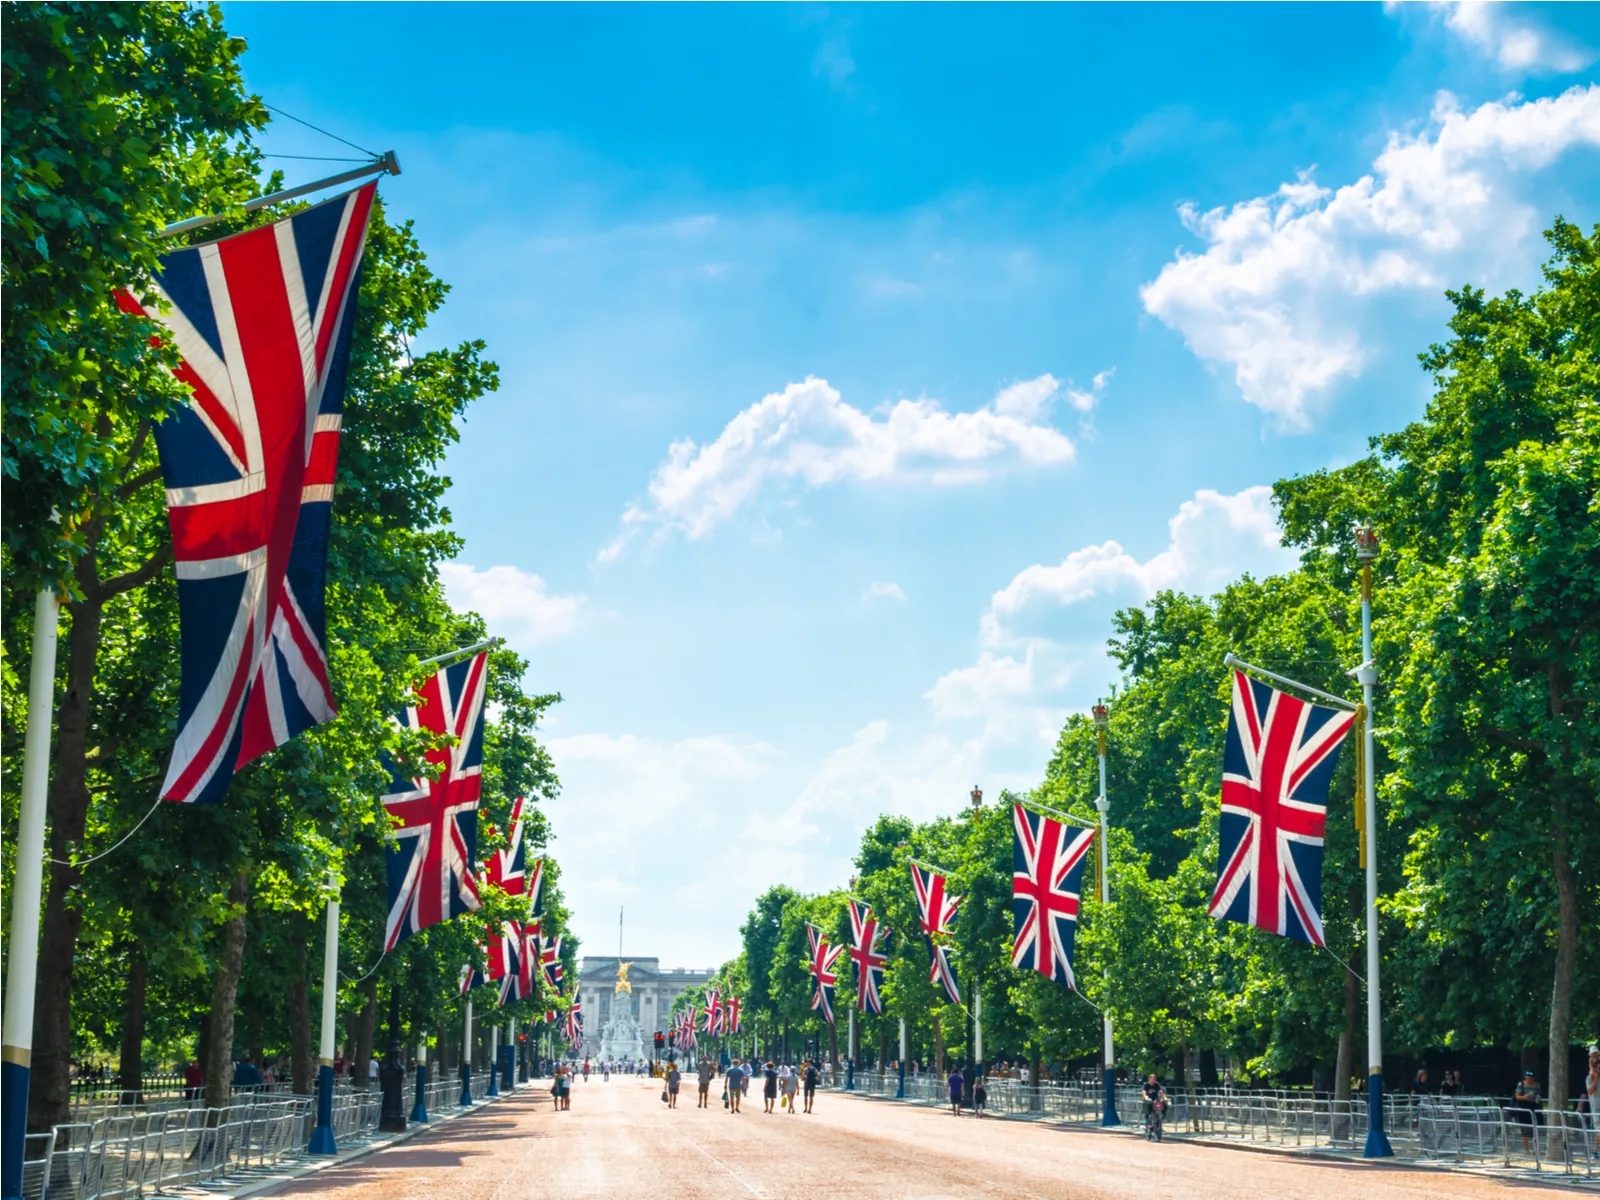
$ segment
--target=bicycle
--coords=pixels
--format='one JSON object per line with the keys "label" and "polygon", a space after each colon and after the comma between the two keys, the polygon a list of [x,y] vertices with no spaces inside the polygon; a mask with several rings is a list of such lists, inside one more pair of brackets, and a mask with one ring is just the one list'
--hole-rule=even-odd
{"label": "bicycle", "polygon": [[1162,1140],[1164,1114],[1162,1105],[1158,1102],[1148,1103],[1145,1118],[1144,1136],[1147,1141],[1153,1140],[1158,1143]]}

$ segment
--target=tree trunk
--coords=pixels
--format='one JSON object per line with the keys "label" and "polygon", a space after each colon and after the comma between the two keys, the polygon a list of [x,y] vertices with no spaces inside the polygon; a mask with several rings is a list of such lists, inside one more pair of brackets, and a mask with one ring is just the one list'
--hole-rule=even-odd
{"label": "tree trunk", "polygon": [[124,1023],[119,1066],[121,1097],[124,1104],[140,1103],[142,1088],[142,1049],[144,1033],[147,980],[147,963],[141,943],[134,939],[129,948]]}
{"label": "tree trunk", "polygon": [[290,964],[291,976],[287,993],[287,1003],[290,1028],[291,1090],[295,1095],[310,1095],[312,1091],[313,1067],[310,1021],[310,1002],[307,975],[307,942],[306,919],[303,914],[296,917],[290,941]]}
{"label": "tree trunk", "polygon": [[837,1074],[839,1067],[839,1057],[837,1024],[829,1022],[830,1063],[832,1071]]}
{"label": "tree trunk", "polygon": [[375,975],[366,981],[365,990],[366,998],[361,1013],[357,1036],[355,1057],[352,1067],[352,1085],[365,1090],[370,1083],[370,1070],[369,1063],[372,1057],[376,1011],[378,982]]}
{"label": "tree trunk", "polygon": [[1552,826],[1552,863],[1558,898],[1558,942],[1552,992],[1549,1029],[1548,1106],[1554,1111],[1564,1111],[1570,1088],[1569,1076],[1572,994],[1579,921],[1577,891],[1573,875],[1566,826],[1566,800],[1562,798],[1555,802]]}
{"label": "tree trunk", "polygon": [[249,882],[244,870],[235,873],[229,892],[229,900],[238,910],[224,925],[223,948],[213,987],[210,1018],[210,1031],[205,1068],[205,1101],[208,1108],[219,1109],[227,1106],[231,1088],[235,1003],[247,930],[246,910],[249,896]]}
{"label": "tree trunk", "polygon": [[1353,1078],[1355,1074],[1355,1049],[1360,1011],[1360,984],[1353,971],[1347,968],[1344,983],[1344,1027],[1339,1038],[1336,1058],[1333,1097],[1336,1102],[1347,1102],[1351,1099]]}
{"label": "tree trunk", "polygon": [[936,1014],[933,1023],[933,1053],[935,1073],[940,1079],[946,1075],[942,1022]]}
{"label": "tree trunk", "polygon": [[66,605],[71,620],[66,661],[65,687],[56,706],[56,750],[48,801],[49,843],[48,883],[39,945],[29,1095],[28,1131],[39,1133],[70,1121],[71,1017],[74,960],[82,919],[77,890],[83,873],[66,864],[84,833],[89,797],[87,786],[89,721],[102,610],[98,595],[93,543],[77,564],[76,574],[87,600]]}

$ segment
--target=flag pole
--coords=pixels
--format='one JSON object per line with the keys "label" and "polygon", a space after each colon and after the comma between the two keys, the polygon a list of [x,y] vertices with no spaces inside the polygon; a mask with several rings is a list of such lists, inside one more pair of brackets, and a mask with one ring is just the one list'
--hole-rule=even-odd
{"label": "flag pole", "polygon": [[1369,1158],[1389,1157],[1394,1154],[1384,1127],[1384,1083],[1383,1079],[1380,971],[1381,960],[1377,900],[1376,803],[1375,788],[1375,740],[1373,714],[1373,690],[1377,680],[1371,637],[1371,564],[1379,552],[1378,536],[1370,525],[1362,525],[1355,533],[1356,555],[1362,571],[1362,664],[1351,672],[1362,687],[1366,718],[1363,724],[1364,752],[1363,802],[1367,840],[1365,881],[1367,940],[1367,995],[1369,1054],[1368,1099],[1368,1132],[1362,1156]]}
{"label": "flag pole", "polygon": [[1044,815],[1063,823],[1086,829],[1103,829],[1103,826],[1095,821],[1057,810],[1030,800],[1017,799],[1013,801],[1018,807]]}
{"label": "flag pole", "polygon": [[466,996],[464,1014],[464,1031],[461,1064],[461,1094],[459,1100],[460,1107],[466,1108],[471,1106],[473,1102],[471,1091],[473,1014],[473,1003],[470,991]]}
{"label": "flag pole", "polygon": [[[1337,705],[1346,710],[1355,711],[1358,706],[1341,697],[1246,662],[1230,652],[1225,656],[1224,665],[1258,675],[1301,691]],[[1370,596],[1364,602],[1370,615]],[[1364,639],[1370,640],[1370,628],[1364,632]]]}
{"label": "flag pole", "polygon": [[498,1086],[497,1071],[497,1062],[499,1055],[499,1023],[491,1023],[491,1041],[489,1067],[489,1080],[485,1096],[496,1097],[500,1094]]}
{"label": "flag pole", "polygon": [[[394,150],[389,150],[371,161],[313,182],[265,195],[249,201],[241,206],[244,213],[252,212],[371,174],[380,173],[397,176],[402,173]],[[156,233],[159,238],[168,238],[219,222],[232,214],[215,214],[191,217],[168,225]]]}
{"label": "flag pole", "polygon": [[[1095,802],[1099,817],[1100,844],[1099,849],[1099,865],[1100,901],[1103,908],[1110,904],[1109,872],[1108,819],[1109,804],[1106,786],[1106,753],[1109,718],[1107,705],[1098,702],[1091,710],[1096,727],[1099,792]],[[1117,1110],[1116,1097],[1114,1030],[1108,1002],[1102,1010],[1103,1024],[1103,1083],[1104,1091],[1102,1127],[1115,1127],[1121,1124]]]}
{"label": "flag pole", "polygon": [[0,1061],[0,1089],[3,1093],[3,1165],[0,1191],[7,1200],[22,1197],[37,970],[39,923],[53,708],[59,605],[52,585],[41,586],[36,597],[19,820],[16,842],[4,1015],[3,1057]]}
{"label": "flag pole", "polygon": [[491,637],[474,644],[456,649],[440,655],[420,660],[418,665],[422,666],[438,664],[453,660],[482,650],[495,648],[502,644],[504,639],[497,637]]}
{"label": "flag pole", "polygon": [[337,1150],[333,1127],[334,1055],[335,1050],[339,944],[340,894],[335,881],[330,878],[330,889],[326,904],[324,961],[316,1120],[308,1148],[310,1154],[336,1154]]}
{"label": "flag pole", "polygon": [[899,1019],[899,1054],[896,1099],[905,1099],[905,1092],[906,1060],[908,1051],[907,1030],[906,1018],[902,1015]]}
{"label": "flag pole", "polygon": [[429,1123],[429,1118],[426,1106],[427,1075],[427,1036],[425,1031],[419,1031],[418,1036],[414,1104],[408,1119],[414,1123]]}

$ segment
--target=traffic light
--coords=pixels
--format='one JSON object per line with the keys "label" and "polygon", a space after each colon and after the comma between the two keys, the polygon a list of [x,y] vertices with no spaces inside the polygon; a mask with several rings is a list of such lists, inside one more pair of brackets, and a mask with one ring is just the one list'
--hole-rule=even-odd
{"label": "traffic light", "polygon": [[665,1034],[659,1030],[654,1033],[654,1043],[655,1049],[659,1052],[664,1049],[665,1043]]}

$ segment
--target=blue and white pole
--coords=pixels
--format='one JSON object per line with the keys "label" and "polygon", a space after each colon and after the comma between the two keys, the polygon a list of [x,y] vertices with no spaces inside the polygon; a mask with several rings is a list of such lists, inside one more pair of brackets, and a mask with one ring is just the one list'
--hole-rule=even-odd
{"label": "blue and white pole", "polygon": [[38,939],[58,622],[58,603],[52,587],[39,589],[36,598],[24,758],[12,894],[9,956],[5,995],[3,1056],[0,1060],[0,1091],[3,1095],[3,1151],[0,1155],[0,1191],[6,1200],[21,1200],[37,971]]}
{"label": "blue and white pole", "polygon": [[337,1150],[333,1127],[334,1064],[337,1002],[340,904],[338,890],[331,890],[326,907],[325,947],[316,1113],[316,1122],[308,1147],[309,1154],[336,1154]]}
{"label": "blue and white pole", "polygon": [[427,1123],[429,1119],[426,1104],[427,1074],[427,1038],[425,1032],[419,1032],[415,1081],[415,1091],[414,1104],[408,1119],[414,1123]]}
{"label": "blue and white pole", "polygon": [[461,1063],[461,1079],[462,1089],[459,1101],[460,1107],[470,1107],[473,1102],[471,1091],[473,1016],[473,1006],[470,992],[465,999],[464,1024]]}
{"label": "blue and white pole", "polygon": [[848,1013],[848,1054],[846,1064],[846,1070],[845,1091],[854,1091],[854,1071],[856,1055],[856,1009],[853,1001]]}
{"label": "blue and white pole", "polygon": [[486,1092],[486,1097],[498,1097],[500,1093],[498,1085],[499,1035],[499,1024],[491,1024],[491,1043],[489,1061],[489,1077]]}
{"label": "blue and white pole", "polygon": [[1367,998],[1369,1053],[1368,1100],[1368,1133],[1363,1153],[1366,1158],[1390,1157],[1394,1154],[1384,1127],[1384,1088],[1382,1070],[1382,1045],[1380,967],[1381,963],[1377,901],[1375,754],[1373,691],[1377,678],[1371,638],[1371,563],[1378,556],[1379,544],[1375,530],[1365,525],[1355,531],[1356,553],[1362,572],[1362,664],[1353,672],[1362,689],[1365,710],[1364,731],[1364,824],[1366,839]]}
{"label": "blue and white pole", "polygon": [[506,1024],[506,1043],[501,1052],[502,1064],[502,1087],[505,1092],[513,1092],[516,1086],[515,1069],[517,1054],[517,1045],[514,1034],[515,1026],[514,1021],[508,1020]]}
{"label": "blue and white pole", "polygon": [[[1103,907],[1110,904],[1109,873],[1108,819],[1109,804],[1106,789],[1106,735],[1109,719],[1107,705],[1095,704],[1092,712],[1097,731],[1097,752],[1099,779],[1099,793],[1095,802],[1100,822],[1099,852],[1100,900]],[[1113,1127],[1121,1124],[1116,1108],[1114,1033],[1108,1002],[1103,1008],[1104,1067],[1103,1071],[1104,1093],[1102,1127]]]}
{"label": "blue and white pole", "polygon": [[908,1048],[906,1019],[902,1016],[899,1021],[899,1055],[896,1099],[905,1099],[905,1090],[906,1063]]}

